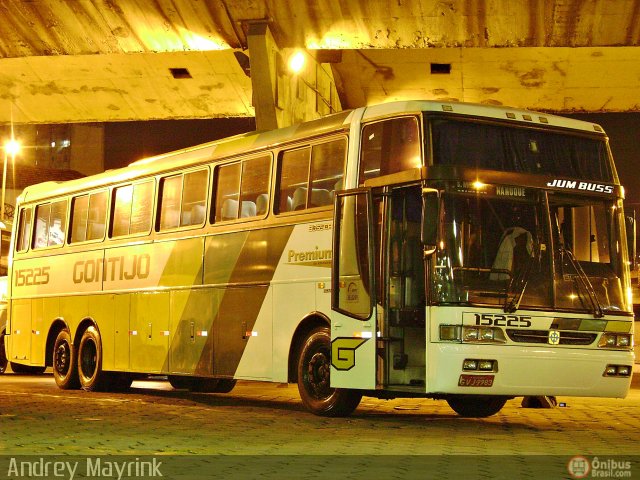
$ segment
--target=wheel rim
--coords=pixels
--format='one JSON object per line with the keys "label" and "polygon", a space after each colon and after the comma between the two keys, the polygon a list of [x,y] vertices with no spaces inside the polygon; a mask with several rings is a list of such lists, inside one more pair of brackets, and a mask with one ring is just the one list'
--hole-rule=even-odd
{"label": "wheel rim", "polygon": [[65,342],[61,342],[58,346],[55,353],[54,365],[55,371],[59,376],[64,377],[67,375],[70,367],[70,346]]}
{"label": "wheel rim", "polygon": [[88,338],[82,345],[80,356],[80,368],[82,373],[85,378],[92,378],[96,372],[97,362],[97,349],[96,345],[94,341]]}
{"label": "wheel rim", "polygon": [[305,382],[308,391],[312,396],[318,400],[323,400],[331,396],[333,391],[330,387],[330,364],[328,351],[324,349],[320,349],[312,355],[307,365]]}

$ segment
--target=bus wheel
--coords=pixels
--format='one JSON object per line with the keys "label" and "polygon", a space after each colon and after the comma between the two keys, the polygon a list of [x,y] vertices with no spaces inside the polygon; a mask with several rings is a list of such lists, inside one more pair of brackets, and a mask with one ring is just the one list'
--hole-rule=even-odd
{"label": "bus wheel", "polygon": [[89,326],[82,335],[78,349],[78,374],[81,386],[84,390],[93,391],[106,390],[109,386],[109,375],[102,370],[102,353],[100,336],[97,329],[93,326]]}
{"label": "bus wheel", "polygon": [[52,360],[54,379],[59,388],[66,390],[71,389],[78,389],[80,386],[78,375],[76,352],[75,348],[72,343],[69,331],[65,329],[60,332],[55,340]]}
{"label": "bus wheel", "polygon": [[4,374],[6,370],[8,364],[8,360],[6,356],[6,353],[4,343],[4,338],[5,334],[3,333],[1,334],[0,335],[0,374]]}
{"label": "bus wheel", "polygon": [[321,327],[312,331],[306,339],[301,350],[298,362],[298,388],[303,404],[314,414],[324,416],[347,416],[355,410],[363,395],[357,391],[330,387],[330,375],[331,355],[330,332],[327,327]]}
{"label": "bus wheel", "polygon": [[448,405],[458,414],[463,417],[482,418],[492,416],[500,411],[507,401],[507,397],[495,396],[483,396],[460,395],[447,398]]}

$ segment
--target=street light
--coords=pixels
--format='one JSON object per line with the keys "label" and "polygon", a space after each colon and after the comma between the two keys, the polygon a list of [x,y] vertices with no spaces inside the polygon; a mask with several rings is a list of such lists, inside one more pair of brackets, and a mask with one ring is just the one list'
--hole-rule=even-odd
{"label": "street light", "polygon": [[301,72],[304,67],[306,61],[305,54],[300,50],[296,50],[289,58],[289,62],[288,64],[290,71],[297,75],[297,74]]}
{"label": "street light", "polygon": [[21,147],[19,142],[13,138],[6,142],[4,146],[4,160],[3,171],[2,188],[0,206],[0,219],[1,229],[6,229],[5,218],[5,205],[6,185],[7,167],[8,155],[11,155],[12,164],[16,163],[15,162],[15,156],[19,151]]}

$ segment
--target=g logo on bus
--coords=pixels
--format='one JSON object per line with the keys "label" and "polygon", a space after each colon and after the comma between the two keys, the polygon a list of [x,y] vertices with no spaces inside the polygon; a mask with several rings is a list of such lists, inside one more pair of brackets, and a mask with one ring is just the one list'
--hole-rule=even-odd
{"label": "g logo on bus", "polygon": [[548,343],[552,345],[558,345],[560,342],[561,336],[559,331],[555,330],[550,330],[548,336]]}
{"label": "g logo on bus", "polygon": [[341,371],[347,371],[355,366],[355,351],[364,343],[369,339],[340,337],[333,340],[332,344],[331,359],[332,366]]}

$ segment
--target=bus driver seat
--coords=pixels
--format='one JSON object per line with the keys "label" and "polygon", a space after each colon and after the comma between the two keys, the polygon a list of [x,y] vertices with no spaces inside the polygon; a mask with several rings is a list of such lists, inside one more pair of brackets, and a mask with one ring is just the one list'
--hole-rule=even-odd
{"label": "bus driver seat", "polygon": [[[523,256],[531,257],[533,254],[533,237],[529,231],[520,227],[510,227],[505,230],[501,238],[496,256],[491,269],[490,280],[508,280],[515,275],[514,268],[519,266],[517,259]],[[526,247],[526,253],[523,251]]]}

